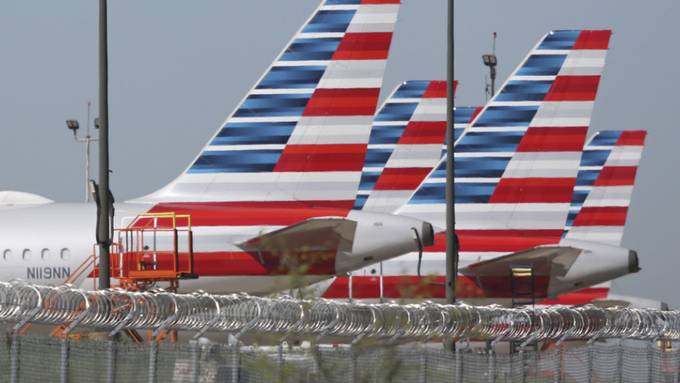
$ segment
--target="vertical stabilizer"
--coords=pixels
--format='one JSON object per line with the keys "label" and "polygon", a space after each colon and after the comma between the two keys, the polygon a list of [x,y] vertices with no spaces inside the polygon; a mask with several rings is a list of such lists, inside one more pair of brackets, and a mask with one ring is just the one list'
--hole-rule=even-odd
{"label": "vertical stabilizer", "polygon": [[353,207],[373,119],[399,7],[399,0],[325,0],[229,117],[186,171],[164,188],[137,201],[148,202],[193,202],[299,204],[315,206]]}

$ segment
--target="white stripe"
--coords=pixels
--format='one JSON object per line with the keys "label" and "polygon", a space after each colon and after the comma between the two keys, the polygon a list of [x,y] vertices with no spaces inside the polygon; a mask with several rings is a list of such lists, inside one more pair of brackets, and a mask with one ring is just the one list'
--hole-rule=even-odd
{"label": "white stripe", "polygon": [[[494,177],[490,177],[486,178],[482,177],[472,177],[464,178],[456,177],[454,179],[454,183],[498,183],[500,180],[500,178]],[[446,178],[432,177],[434,178],[427,178],[423,183],[432,184],[446,184]]]}
{"label": "white stripe", "polygon": [[508,157],[512,157],[516,152],[457,152],[453,154],[457,158],[467,158],[488,157],[499,158]]}
{"label": "white stripe", "polygon": [[467,132],[480,132],[484,133],[489,132],[523,132],[527,131],[528,127],[524,126],[519,126],[521,127],[470,127]]}
{"label": "white stripe", "polygon": [[259,145],[247,144],[242,145],[210,145],[205,148],[204,151],[237,151],[260,150],[283,150],[286,145],[284,144],[267,144]]}
{"label": "white stripe", "polygon": [[541,101],[493,101],[487,105],[491,106],[489,107],[502,106],[539,106],[544,103]]}
{"label": "white stripe", "polygon": [[513,75],[512,80],[525,81],[554,81],[556,77],[557,76],[547,76],[543,75],[545,76],[514,76]]}
{"label": "white stripe", "polygon": [[295,37],[300,38],[310,39],[321,38],[343,38],[345,34],[344,32],[318,32],[316,33],[300,33]]}
{"label": "white stripe", "polygon": [[321,7],[320,6],[320,10],[355,10],[357,9],[361,6],[357,4],[340,4],[338,5],[325,5]]}
{"label": "white stripe", "polygon": [[228,123],[248,123],[269,122],[298,122],[301,118],[301,116],[273,116],[271,117],[233,117],[228,120]]}
{"label": "white stripe", "polygon": [[373,126],[406,126],[408,123],[408,121],[400,120],[396,121],[375,121],[373,122]]}
{"label": "white stripe", "polygon": [[312,94],[315,89],[313,88],[298,89],[289,88],[285,89],[253,89],[249,94],[258,95],[266,95],[287,94]]}
{"label": "white stripe", "polygon": [[331,60],[309,60],[289,61],[285,61],[281,60],[276,62],[272,67],[287,67],[310,66],[327,66]]}
{"label": "white stripe", "polygon": [[341,181],[352,181],[356,180],[358,172],[336,171],[338,172],[326,171],[321,172],[275,172],[253,173],[188,173],[182,176],[182,183],[195,183],[199,184],[208,183],[247,184],[251,183],[282,182],[294,182],[298,181],[303,177],[308,181],[322,182]]}

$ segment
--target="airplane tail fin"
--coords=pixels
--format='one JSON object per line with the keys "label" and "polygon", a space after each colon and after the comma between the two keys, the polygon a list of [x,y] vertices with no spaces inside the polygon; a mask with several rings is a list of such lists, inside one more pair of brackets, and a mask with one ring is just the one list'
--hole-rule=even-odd
{"label": "airplane tail fin", "polygon": [[[458,229],[473,234],[481,229],[487,234],[494,232],[502,236],[515,234],[532,235],[559,240],[564,229],[575,183],[579,161],[589,124],[611,34],[610,30],[563,30],[550,32],[540,41],[476,118],[456,143],[455,164],[456,217]],[[441,228],[445,227],[445,180],[443,172],[446,165],[444,159],[422,184],[399,213],[424,219]]]}
{"label": "airplane tail fin", "polygon": [[200,202],[301,204],[352,208],[354,204],[374,113],[376,108],[393,31],[397,18],[399,0],[364,1],[350,0],[325,0],[219,129],[190,166],[176,179],[160,190],[135,201],[142,202]]}
{"label": "airplane tail fin", "polygon": [[595,134],[584,150],[578,175],[577,182],[564,235],[566,239],[586,240],[620,246],[635,181],[636,172],[640,162],[647,131],[603,131]]}
{"label": "airplane tail fin", "polygon": [[[405,203],[413,192],[441,158],[446,129],[446,81],[417,80],[405,82],[398,86],[375,116],[355,208],[379,212],[392,213]],[[458,108],[455,113],[455,137],[459,136],[468,124],[476,108]]]}

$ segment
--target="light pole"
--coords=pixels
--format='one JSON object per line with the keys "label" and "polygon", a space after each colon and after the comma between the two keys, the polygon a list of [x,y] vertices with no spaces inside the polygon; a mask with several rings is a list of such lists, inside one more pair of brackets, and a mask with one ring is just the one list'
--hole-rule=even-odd
{"label": "light pole", "polygon": [[112,220],[112,202],[109,185],[109,159],[108,106],[108,55],[107,12],[107,0],[99,0],[99,116],[98,120],[99,132],[99,162],[98,209],[97,242],[99,246],[99,268],[98,289],[106,289],[110,287],[110,250],[111,238],[110,227]]}
{"label": "light pole", "polygon": [[446,284],[445,288],[446,298],[446,302],[451,304],[456,302],[456,280],[458,272],[458,254],[459,250],[458,239],[455,230],[455,187],[454,183],[455,175],[454,150],[454,73],[454,0],[448,0],[447,24],[447,119],[446,142],[447,146],[446,159],[446,255]]}
{"label": "light pole", "polygon": [[67,128],[72,131],[75,141],[81,143],[85,143],[85,201],[90,203],[90,197],[91,195],[89,182],[91,178],[90,175],[90,169],[91,143],[98,141],[98,138],[93,138],[90,133],[90,112],[91,102],[88,100],[87,107],[87,115],[86,134],[84,138],[78,137],[79,123],[76,119],[71,119],[66,121]]}
{"label": "light pole", "polygon": [[497,57],[495,54],[496,40],[497,34],[495,31],[493,34],[493,39],[492,54],[486,54],[482,55],[483,62],[485,66],[489,67],[491,84],[490,85],[490,90],[487,86],[487,100],[491,98],[495,95],[496,65],[497,67]]}

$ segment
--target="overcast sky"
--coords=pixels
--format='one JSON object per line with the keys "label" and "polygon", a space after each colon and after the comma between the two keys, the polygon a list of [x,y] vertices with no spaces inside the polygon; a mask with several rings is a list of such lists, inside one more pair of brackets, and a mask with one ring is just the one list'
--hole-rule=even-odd
{"label": "overcast sky", "polygon": [[[319,0],[111,0],[109,8],[110,48],[110,107],[112,187],[118,201],[139,196],[161,187],[184,169],[317,5]],[[680,306],[678,290],[680,255],[676,250],[677,221],[680,216],[678,165],[678,81],[677,18],[680,13],[679,0],[622,1],[618,0],[582,0],[560,1],[530,0],[459,0],[456,5],[456,78],[460,81],[456,105],[481,105],[484,101],[484,74],[480,56],[491,49],[491,32],[498,31],[499,82],[503,81],[542,35],[551,29],[580,28],[613,28],[614,34],[590,130],[627,129],[649,129],[649,135],[628,220],[624,245],[639,250],[643,271],[615,282],[615,292],[661,299]],[[85,127],[87,100],[97,101],[97,1],[88,0],[2,0],[0,8],[0,190],[20,190],[41,194],[58,201],[83,200],[83,146],[74,142],[63,121],[77,117]],[[383,88],[383,95],[405,79],[443,79],[445,75],[445,0],[404,0]]]}

